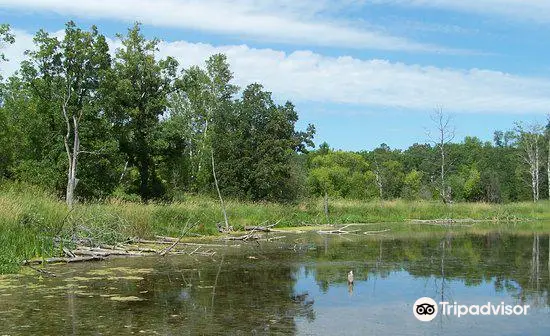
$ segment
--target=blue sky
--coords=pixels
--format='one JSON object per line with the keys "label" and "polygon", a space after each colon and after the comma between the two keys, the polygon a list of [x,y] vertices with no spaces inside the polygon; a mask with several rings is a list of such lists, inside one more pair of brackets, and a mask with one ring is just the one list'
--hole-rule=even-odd
{"label": "blue sky", "polygon": [[32,35],[41,27],[54,34],[60,34],[65,22],[71,19],[84,27],[94,24],[117,46],[116,33],[125,31],[134,21],[140,21],[147,36],[161,38],[159,56],[174,55],[183,66],[202,63],[211,53],[223,52],[227,54],[235,75],[235,82],[242,87],[254,81],[262,83],[278,101],[291,100],[296,104],[300,117],[300,128],[311,122],[317,126],[316,144],[326,140],[334,148],[352,150],[371,149],[384,142],[394,148],[405,148],[415,142],[427,142],[426,130],[433,126],[429,115],[437,105],[452,116],[459,140],[468,134],[490,141],[493,131],[511,129],[515,121],[543,123],[550,112],[550,46],[547,42],[550,30],[550,0],[303,0],[230,0],[226,1],[172,0],[108,0],[85,1],[51,0],[0,0],[0,22],[9,23],[16,33],[17,43],[4,50],[10,60],[0,71],[5,76],[16,70],[25,49],[32,48]]}

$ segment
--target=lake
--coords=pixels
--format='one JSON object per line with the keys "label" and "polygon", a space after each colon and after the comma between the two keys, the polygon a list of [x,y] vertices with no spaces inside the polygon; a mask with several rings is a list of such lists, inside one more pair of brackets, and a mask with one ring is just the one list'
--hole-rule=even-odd
{"label": "lake", "polygon": [[[236,246],[218,248],[214,257],[183,256],[121,258],[98,262],[53,266],[46,268],[57,277],[31,273],[0,278],[0,335],[344,335],[548,335],[550,330],[549,287],[549,235],[469,234],[442,234],[400,238],[391,236],[343,235],[323,235],[309,233],[291,235],[273,242],[241,242]],[[439,302],[461,305],[492,305],[529,306],[526,315],[444,315],[440,306],[438,314],[429,322],[421,322],[413,315],[414,303],[419,297],[429,297]],[[352,269],[354,273],[354,285],[348,287],[347,274]]]}

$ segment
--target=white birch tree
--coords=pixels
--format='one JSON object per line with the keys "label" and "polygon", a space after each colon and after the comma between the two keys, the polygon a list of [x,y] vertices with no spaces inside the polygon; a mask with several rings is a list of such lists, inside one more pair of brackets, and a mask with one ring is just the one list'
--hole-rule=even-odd
{"label": "white birch tree", "polygon": [[537,202],[540,198],[539,194],[540,178],[540,148],[543,129],[541,125],[534,123],[527,126],[521,123],[516,123],[515,131],[518,140],[517,143],[520,150],[521,156],[526,166],[527,166],[530,177],[530,186],[531,186],[533,202]]}

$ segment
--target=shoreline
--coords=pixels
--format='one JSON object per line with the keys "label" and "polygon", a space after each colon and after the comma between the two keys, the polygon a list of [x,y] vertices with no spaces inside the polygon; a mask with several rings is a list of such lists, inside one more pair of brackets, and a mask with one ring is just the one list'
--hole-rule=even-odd
{"label": "shoreline", "polygon": [[[207,241],[219,240],[218,224],[224,221],[217,199],[203,196],[188,195],[183,202],[146,204],[121,201],[113,198],[96,203],[79,203],[70,213],[62,201],[52,195],[33,187],[15,188],[0,188],[0,273],[12,273],[18,271],[23,260],[61,256],[64,248],[73,249],[81,240],[93,246],[98,244],[111,245],[133,239],[155,239],[155,236],[180,237],[184,235],[198,236]],[[227,215],[234,235],[246,235],[244,228],[262,226],[289,232],[320,230],[336,230],[350,224],[362,227],[368,227],[367,231],[391,230],[383,234],[394,236],[401,236],[450,231],[463,232],[506,232],[523,234],[535,232],[550,233],[550,201],[499,204],[479,203],[456,203],[449,206],[435,201],[378,200],[364,201],[340,199],[329,200],[328,224],[323,199],[309,199],[292,204],[238,202],[234,200],[226,200]],[[194,223],[192,229],[186,231],[189,224]]]}

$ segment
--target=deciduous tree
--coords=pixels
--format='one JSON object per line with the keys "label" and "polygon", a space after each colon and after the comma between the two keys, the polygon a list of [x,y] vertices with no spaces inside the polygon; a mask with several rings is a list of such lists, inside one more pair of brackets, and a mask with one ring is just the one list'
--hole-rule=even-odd
{"label": "deciduous tree", "polygon": [[110,113],[118,134],[120,149],[127,157],[129,164],[136,167],[139,173],[139,179],[136,183],[138,193],[146,203],[149,199],[162,196],[164,192],[164,186],[157,173],[157,164],[155,157],[159,154],[158,141],[160,134],[159,119],[167,110],[169,93],[173,91],[178,63],[174,58],[170,57],[163,59],[157,60],[156,56],[159,40],[155,39],[149,40],[141,33],[140,23],[136,23],[128,32],[126,36],[118,35],[122,45],[116,52],[113,70],[110,75],[105,90],[110,94],[110,98],[107,102],[111,109]]}
{"label": "deciduous tree", "polygon": [[98,113],[93,107],[98,98],[98,89],[106,70],[110,67],[110,58],[105,38],[100,34],[95,26],[91,27],[90,31],[84,31],[79,28],[72,21],[67,23],[63,39],[59,40],[43,31],[39,31],[34,38],[36,49],[27,53],[31,57],[29,61],[23,64],[22,73],[33,89],[33,93],[44,99],[49,99],[55,108],[62,116],[65,126],[65,133],[63,137],[63,142],[68,162],[67,173],[66,201],[69,208],[73,207],[75,192],[79,179],[77,177],[80,154],[89,151],[81,146],[80,125],[84,118],[85,114]]}

